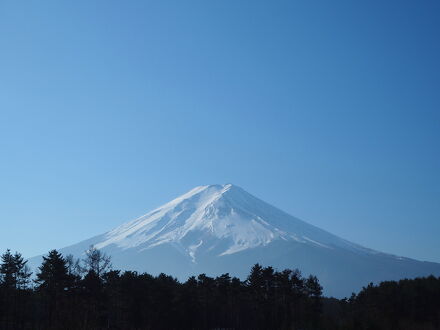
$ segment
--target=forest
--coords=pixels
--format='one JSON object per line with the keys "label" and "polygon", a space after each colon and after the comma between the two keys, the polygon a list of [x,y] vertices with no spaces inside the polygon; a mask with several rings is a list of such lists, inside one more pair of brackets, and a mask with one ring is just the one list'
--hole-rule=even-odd
{"label": "forest", "polygon": [[315,276],[303,276],[298,269],[277,270],[257,264],[250,269],[248,277],[244,280],[224,274],[214,278],[203,274],[188,278],[184,283],[166,274],[154,275],[112,269],[110,257],[91,246],[81,261],[70,256],[64,256],[54,249],[45,255],[41,265],[33,274],[21,254],[8,250],[1,256],[0,271],[0,329],[233,329],[295,329],[299,330],[318,329],[400,329],[423,330],[440,329],[440,278],[430,277],[383,282],[377,285],[368,284],[357,294],[353,293],[350,298],[340,299],[323,297],[323,289]]}

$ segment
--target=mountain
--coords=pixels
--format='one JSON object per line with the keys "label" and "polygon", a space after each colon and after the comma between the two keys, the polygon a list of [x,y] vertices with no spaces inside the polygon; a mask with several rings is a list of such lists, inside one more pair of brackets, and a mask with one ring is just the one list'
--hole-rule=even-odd
{"label": "mountain", "polygon": [[[106,233],[60,250],[64,255],[71,254],[80,258],[86,249],[91,245],[111,255],[114,268],[157,274],[163,272],[175,276],[184,281],[188,276],[203,273],[214,276],[228,272],[232,275],[245,278],[252,265],[258,262],[266,266],[270,265],[278,269],[291,268],[299,268],[305,275],[312,274],[317,275],[324,288],[324,294],[339,297],[347,296],[372,282],[435,274],[440,276],[440,264],[420,261],[379,252],[345,240],[294,217],[253,196],[234,184],[199,186],[183,195],[135,220],[126,223]],[[41,257],[30,259],[30,264],[36,265],[41,262]]]}

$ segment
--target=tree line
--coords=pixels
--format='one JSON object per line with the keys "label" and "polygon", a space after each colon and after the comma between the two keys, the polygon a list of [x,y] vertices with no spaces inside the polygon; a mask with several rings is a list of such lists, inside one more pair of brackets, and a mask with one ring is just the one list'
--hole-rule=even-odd
{"label": "tree line", "polygon": [[145,273],[115,270],[111,266],[111,258],[91,246],[81,261],[70,255],[64,256],[54,249],[45,255],[41,265],[32,273],[20,253],[12,253],[8,250],[1,256],[0,273],[0,329],[299,329],[362,329],[440,329],[440,279],[432,277],[394,282],[384,282],[377,286],[370,284],[357,294],[342,300],[322,297],[322,288],[316,276],[303,276],[299,270],[277,270],[257,264],[252,267],[245,281],[225,273],[215,278],[202,274],[188,278],[184,283],[166,274],[155,276]]}

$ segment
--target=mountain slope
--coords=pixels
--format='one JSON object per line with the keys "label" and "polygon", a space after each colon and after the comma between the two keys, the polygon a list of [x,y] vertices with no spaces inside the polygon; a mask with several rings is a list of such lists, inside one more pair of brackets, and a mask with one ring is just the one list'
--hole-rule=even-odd
{"label": "mountain slope", "polygon": [[[126,223],[106,233],[61,250],[65,254],[72,254],[79,257],[91,244],[112,256],[115,268],[150,272],[156,274],[163,272],[171,274],[185,280],[187,276],[200,273],[216,275],[226,272],[243,278],[248,272],[252,264],[257,262],[279,268],[299,268],[304,274],[316,274],[324,286],[326,294],[340,297],[348,295],[371,282],[440,273],[440,264],[423,262],[378,252],[350,242],[293,217],[253,196],[237,186],[229,184],[221,185],[200,186],[137,219]],[[31,261],[36,264],[38,258]]]}

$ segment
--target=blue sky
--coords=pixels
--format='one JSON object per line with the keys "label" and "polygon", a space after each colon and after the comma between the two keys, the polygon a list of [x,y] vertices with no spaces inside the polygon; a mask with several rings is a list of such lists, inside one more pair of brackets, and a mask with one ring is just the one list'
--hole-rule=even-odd
{"label": "blue sky", "polygon": [[141,215],[198,185],[214,183],[232,183],[300,218],[340,236],[374,249],[415,258],[440,262],[440,41],[440,1],[231,1],[126,1],[102,0],[58,1],[6,1],[0,2],[0,236],[0,249],[18,250],[28,257],[71,244],[103,232],[125,221]]}

